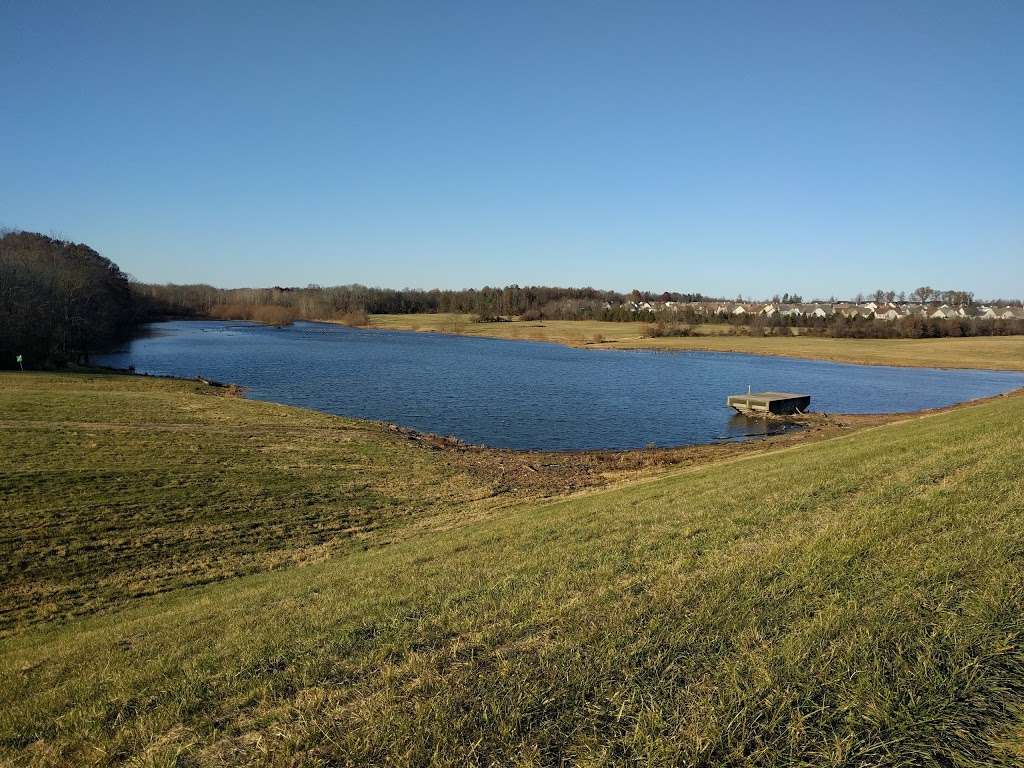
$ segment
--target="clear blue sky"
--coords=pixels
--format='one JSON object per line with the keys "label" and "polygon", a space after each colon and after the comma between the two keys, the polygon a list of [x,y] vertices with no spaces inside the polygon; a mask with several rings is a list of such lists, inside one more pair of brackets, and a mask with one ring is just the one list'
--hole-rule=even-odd
{"label": "clear blue sky", "polygon": [[980,295],[1024,295],[1024,3],[1015,1],[773,2],[258,3],[0,2],[0,224],[86,241],[143,281],[209,282],[221,286],[358,282],[395,287],[464,287],[515,282],[762,295],[789,290],[819,296],[922,285],[972,289]]}

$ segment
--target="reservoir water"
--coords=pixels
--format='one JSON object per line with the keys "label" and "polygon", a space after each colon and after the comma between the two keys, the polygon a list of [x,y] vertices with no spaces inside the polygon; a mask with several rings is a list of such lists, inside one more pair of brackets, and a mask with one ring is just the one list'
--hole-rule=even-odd
{"label": "reservoir water", "polygon": [[549,450],[620,449],[702,443],[761,435],[767,430],[764,422],[737,417],[724,404],[727,395],[752,390],[785,390],[812,394],[812,411],[848,413],[898,412],[937,407],[1005,392],[1024,385],[1024,373],[864,366],[727,353],[586,350],[545,343],[356,329],[337,325],[301,322],[283,329],[241,322],[175,321],[153,324],[147,333],[117,352],[95,358],[98,364],[122,368],[133,365],[139,373],[203,378],[243,385],[248,397],[314,409],[343,416],[384,421],[494,447]]}

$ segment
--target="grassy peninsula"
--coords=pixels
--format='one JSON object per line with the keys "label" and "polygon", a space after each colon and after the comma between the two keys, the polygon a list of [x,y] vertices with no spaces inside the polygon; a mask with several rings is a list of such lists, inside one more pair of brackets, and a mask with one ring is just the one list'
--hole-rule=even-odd
{"label": "grassy peninsula", "polygon": [[0,482],[5,636],[0,641],[0,762],[48,765],[681,765],[1016,765],[1024,758],[1024,409],[1024,397],[1014,396],[792,443],[675,465],[620,468],[596,459],[587,481],[527,454],[479,454],[366,424],[243,399],[201,384],[121,376],[4,374],[0,388]]}
{"label": "grassy peninsula", "polygon": [[653,338],[649,336],[650,323],[640,322],[608,322],[596,320],[553,320],[490,322],[475,322],[469,314],[439,313],[433,314],[373,315],[369,319],[370,327],[394,330],[409,330],[552,342],[578,347],[669,350],[699,350],[787,356],[860,364],[954,368],[1024,370],[1024,336],[980,336],[965,338],[903,339],[854,339],[796,335],[788,337],[727,335],[730,326],[710,324],[694,326],[694,336]]}

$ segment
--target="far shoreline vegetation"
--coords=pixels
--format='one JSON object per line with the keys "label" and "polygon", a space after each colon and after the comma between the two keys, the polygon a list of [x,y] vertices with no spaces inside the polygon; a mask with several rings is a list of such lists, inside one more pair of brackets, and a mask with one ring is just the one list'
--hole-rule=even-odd
{"label": "far shoreline vegetation", "polygon": [[[31,232],[0,231],[0,369],[16,368],[19,354],[28,368],[52,368],[88,362],[90,356],[130,338],[142,324],[171,318],[243,320],[283,326],[298,320],[336,322],[359,327],[381,327],[380,316],[458,318],[446,326],[414,320],[389,324],[393,329],[438,330],[472,335],[525,337],[575,345],[612,343],[627,326],[632,347],[716,349],[720,342],[708,345],[710,337],[781,340],[777,352],[753,342],[736,341],[741,351],[774,354],[844,359],[844,354],[793,351],[791,339],[935,339],[1024,335],[1024,304],[1018,299],[977,300],[970,291],[920,288],[908,293],[880,290],[845,301],[834,299],[805,302],[802,296],[786,293],[761,301],[715,298],[696,293],[633,291],[626,293],[597,289],[515,285],[461,290],[384,289],[359,285],[220,289],[209,285],[150,284],[133,281],[118,266],[88,246]],[[554,337],[544,333],[520,335],[489,330],[507,323],[578,322],[575,332]],[[577,331],[594,328],[586,337]],[[696,338],[694,345],[678,341]]]}
{"label": "far shoreline vegetation", "polygon": [[649,337],[704,335],[697,328],[707,325],[725,326],[728,335],[787,336],[798,334],[838,338],[927,338],[1024,335],[1024,304],[1018,299],[977,300],[971,291],[918,288],[910,294],[879,290],[867,298],[860,294],[848,301],[830,299],[804,302],[803,297],[786,293],[763,300],[709,298],[699,293],[633,291],[628,294],[598,289],[516,285],[459,290],[384,289],[358,285],[221,289],[206,285],[138,284],[133,287],[155,312],[168,316],[245,320],[282,325],[298,320],[339,322],[354,326],[367,326],[374,315],[465,315],[482,324],[515,321],[597,321],[611,323],[647,323]]}
{"label": "far shoreline vegetation", "polygon": [[1024,370],[1024,335],[1002,336],[946,337],[912,339],[896,338],[837,338],[823,335],[797,334],[782,336],[744,334],[745,328],[714,323],[694,326],[693,332],[684,336],[651,336],[649,323],[574,320],[516,321],[481,323],[469,315],[439,314],[370,315],[368,329],[410,331],[477,337],[552,343],[585,349],[722,352],[775,357],[786,357],[851,364],[955,369]]}

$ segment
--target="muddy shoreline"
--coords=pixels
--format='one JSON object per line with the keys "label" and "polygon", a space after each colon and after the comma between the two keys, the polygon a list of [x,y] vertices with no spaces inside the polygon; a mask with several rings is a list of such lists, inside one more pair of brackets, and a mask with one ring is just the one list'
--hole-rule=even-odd
{"label": "muddy shoreline", "polygon": [[[688,468],[837,437],[863,429],[957,410],[1000,398],[1024,396],[1024,387],[1011,392],[943,407],[910,412],[870,414],[809,413],[801,416],[771,417],[773,421],[793,427],[780,433],[724,442],[622,450],[543,451],[506,449],[466,443],[453,437],[422,432],[389,422],[334,417],[378,431],[382,438],[413,443],[424,450],[444,452],[459,469],[492,487],[490,497],[507,495],[533,497],[554,496],[660,474],[667,470]],[[146,374],[119,369],[95,367],[78,371],[182,381],[195,384],[211,396],[244,397],[245,388],[239,385],[208,380]]]}

